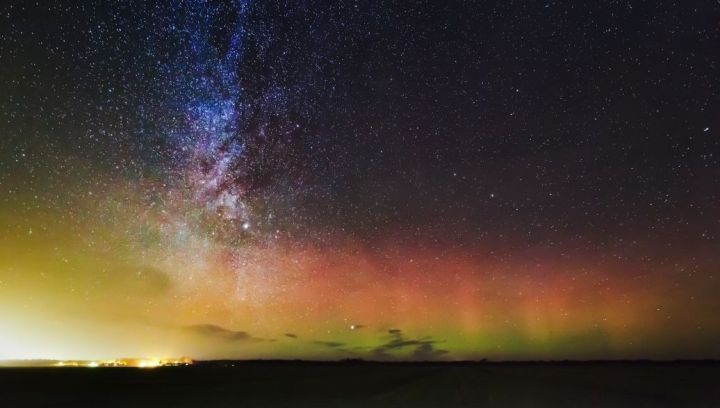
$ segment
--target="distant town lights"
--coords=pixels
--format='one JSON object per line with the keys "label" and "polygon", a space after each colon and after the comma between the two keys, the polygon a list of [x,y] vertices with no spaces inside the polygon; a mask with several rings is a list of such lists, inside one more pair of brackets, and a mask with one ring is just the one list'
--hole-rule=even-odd
{"label": "distant town lights", "polygon": [[188,366],[193,364],[193,360],[186,357],[180,358],[170,358],[166,359],[150,358],[136,359],[132,358],[97,361],[71,360],[59,361],[53,365],[57,367],[85,367],[89,368],[106,367],[124,367],[149,368],[179,366]]}

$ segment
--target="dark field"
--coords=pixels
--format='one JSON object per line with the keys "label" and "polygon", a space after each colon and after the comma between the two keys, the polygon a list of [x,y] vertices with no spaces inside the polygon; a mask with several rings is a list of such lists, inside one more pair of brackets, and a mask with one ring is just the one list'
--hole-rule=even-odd
{"label": "dark field", "polygon": [[205,365],[186,367],[147,369],[117,368],[0,368],[0,407],[63,407],[82,406],[139,407],[195,407],[218,406],[260,407],[436,407],[519,406],[523,407],[662,406],[720,406],[720,365],[712,363],[620,363],[544,364],[540,363],[488,364],[352,364],[266,363],[242,363],[235,366]]}

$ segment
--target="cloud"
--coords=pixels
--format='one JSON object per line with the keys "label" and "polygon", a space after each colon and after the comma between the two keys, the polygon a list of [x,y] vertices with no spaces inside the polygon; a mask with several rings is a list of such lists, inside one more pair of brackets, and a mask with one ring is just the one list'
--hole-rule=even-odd
{"label": "cloud", "polygon": [[423,361],[434,360],[444,355],[448,354],[448,350],[438,349],[434,348],[433,344],[422,343],[414,350],[412,354],[411,359],[418,361]]}
{"label": "cloud", "polygon": [[196,334],[210,338],[234,342],[259,341],[274,341],[272,340],[257,338],[244,331],[235,331],[224,328],[223,327],[211,324],[201,324],[184,327],[186,330]]}
{"label": "cloud", "polygon": [[435,348],[435,344],[441,342],[430,337],[426,337],[415,339],[405,337],[401,329],[391,329],[387,331],[389,339],[383,344],[372,349],[372,353],[375,358],[383,360],[394,359],[390,352],[408,347],[415,347],[409,359],[420,361],[435,360],[448,353],[448,350],[439,349]]}
{"label": "cloud", "polygon": [[351,355],[357,354],[355,352],[347,348],[347,344],[346,343],[331,341],[313,341],[312,343],[319,345],[324,346],[333,350],[339,352]]}
{"label": "cloud", "polygon": [[329,341],[314,341],[313,343],[320,345],[321,345],[332,348],[338,349],[346,345],[345,344],[345,343]]}

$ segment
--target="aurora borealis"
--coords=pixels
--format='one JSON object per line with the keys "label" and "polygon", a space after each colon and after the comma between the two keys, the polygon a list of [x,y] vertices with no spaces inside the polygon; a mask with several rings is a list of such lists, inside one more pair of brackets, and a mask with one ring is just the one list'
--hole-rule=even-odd
{"label": "aurora borealis", "polygon": [[532,4],[469,2],[217,0],[82,2],[10,2],[0,4],[0,359],[109,359],[125,357],[430,360],[525,359],[720,358],[720,139],[720,58],[717,2],[600,2],[585,6],[557,0]]}

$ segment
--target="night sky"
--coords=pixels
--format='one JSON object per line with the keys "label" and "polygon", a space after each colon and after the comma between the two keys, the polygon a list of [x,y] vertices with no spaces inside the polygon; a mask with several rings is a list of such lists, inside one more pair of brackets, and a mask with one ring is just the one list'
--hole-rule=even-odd
{"label": "night sky", "polygon": [[81,2],[5,0],[0,5],[0,358],[102,358],[188,355],[194,358],[266,358],[420,360],[493,359],[720,358],[720,4],[716,1],[357,1],[205,0]]}

